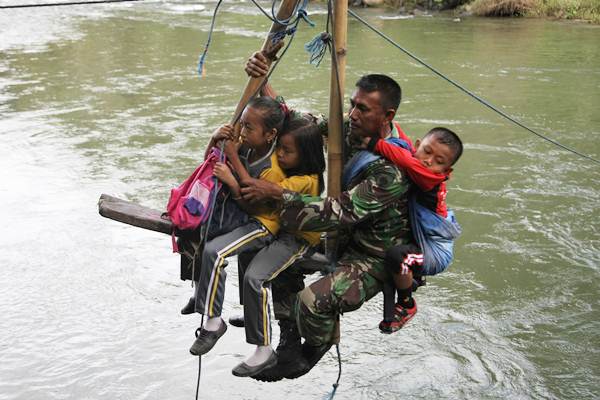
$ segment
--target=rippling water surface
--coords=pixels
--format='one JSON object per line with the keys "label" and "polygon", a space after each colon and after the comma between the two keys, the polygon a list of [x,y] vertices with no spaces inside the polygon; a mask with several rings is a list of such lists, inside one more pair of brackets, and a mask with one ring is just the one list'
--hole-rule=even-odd
{"label": "rippling water surface", "polygon": [[[100,193],[107,193],[163,209],[170,189],[194,169],[214,127],[228,120],[246,79],[241,70],[247,55],[260,46],[269,23],[249,2],[227,2],[219,15],[207,62],[207,78],[199,79],[194,70],[204,44],[215,2],[152,1],[127,4],[9,10],[0,10],[0,206],[3,225],[0,244],[0,399],[188,399],[194,396],[198,363],[188,352],[199,319],[178,314],[192,290],[178,278],[178,258],[170,253],[170,238],[100,218],[96,204]],[[449,200],[464,228],[452,268],[416,293],[420,312],[407,328],[392,336],[378,334],[381,297],[342,318],[343,375],[336,399],[592,399],[600,397],[599,278],[600,252],[599,219],[600,167],[558,149],[498,117],[383,42],[350,19],[346,92],[360,75],[370,72],[389,73],[402,84],[404,99],[397,118],[414,139],[435,125],[445,125],[459,132],[468,145],[451,181]],[[392,12],[382,18],[362,10],[367,19],[410,50],[499,107],[556,140],[600,159],[600,26],[552,21],[434,18],[397,18]],[[229,370],[250,352],[242,330],[231,329],[203,361],[201,399],[323,398],[338,374],[334,352],[302,379],[268,384],[233,377]],[[317,28],[302,27],[271,82],[299,109],[327,112],[329,72],[325,61],[319,69],[309,66],[302,46],[322,29],[325,19],[321,5],[312,8]],[[235,269],[231,267],[225,314],[238,313]]]}

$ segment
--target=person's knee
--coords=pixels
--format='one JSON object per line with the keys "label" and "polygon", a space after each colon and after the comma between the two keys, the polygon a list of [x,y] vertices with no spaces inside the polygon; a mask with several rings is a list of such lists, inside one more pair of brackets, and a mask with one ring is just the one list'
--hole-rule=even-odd
{"label": "person's knee", "polygon": [[300,306],[304,305],[310,312],[324,316],[329,316],[336,315],[342,312],[354,311],[362,306],[364,302],[381,290],[380,285],[376,284],[371,285],[369,282],[377,282],[373,279],[369,280],[368,275],[358,268],[346,266],[337,268],[335,273],[322,278],[309,286],[299,293]]}
{"label": "person's knee", "polygon": [[315,303],[315,298],[314,294],[310,289],[312,288],[308,287],[299,292],[298,296],[299,300],[300,303],[306,305],[306,306],[311,305]]}
{"label": "person's knee", "polygon": [[208,255],[212,257],[217,257],[219,251],[221,250],[217,244],[211,241],[208,241],[205,246],[203,252],[206,255]]}
{"label": "person's knee", "polygon": [[397,274],[400,272],[400,268],[403,262],[405,255],[404,249],[399,246],[396,246],[391,248],[386,252],[385,257],[385,266],[388,271],[393,274]]}
{"label": "person's knee", "polygon": [[313,290],[312,286],[309,286],[298,293],[298,303],[299,309],[301,313],[305,313],[307,311],[313,313],[313,314],[327,311],[328,307],[325,306],[329,303],[326,301],[324,301],[323,296],[320,296],[321,300],[317,302],[317,297]]}
{"label": "person's knee", "polygon": [[260,291],[260,290],[263,286],[264,280],[257,277],[252,274],[251,270],[248,270],[244,276],[243,280],[243,284],[244,292],[255,292]]}

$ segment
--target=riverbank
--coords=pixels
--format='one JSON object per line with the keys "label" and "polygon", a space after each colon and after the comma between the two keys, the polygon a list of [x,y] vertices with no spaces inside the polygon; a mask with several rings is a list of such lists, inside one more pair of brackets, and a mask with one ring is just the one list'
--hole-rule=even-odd
{"label": "riverbank", "polygon": [[417,13],[429,10],[435,11],[452,10],[461,15],[472,15],[490,17],[530,17],[581,20],[593,23],[600,24],[600,1],[596,0],[471,0],[355,0],[351,1],[351,5],[376,6],[386,6],[408,14]]}
{"label": "riverbank", "polygon": [[474,0],[474,1],[462,7],[467,11],[475,15],[481,16],[502,17],[520,16],[531,17],[545,17],[562,19],[583,20],[598,24],[600,21],[600,2],[597,0]]}

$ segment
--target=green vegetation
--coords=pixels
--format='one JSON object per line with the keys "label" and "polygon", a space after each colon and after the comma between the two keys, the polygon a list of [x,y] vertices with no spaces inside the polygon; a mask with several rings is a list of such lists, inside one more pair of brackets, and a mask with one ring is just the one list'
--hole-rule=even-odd
{"label": "green vegetation", "polygon": [[600,24],[600,0],[350,0],[352,5],[376,6],[384,4],[401,12],[413,13],[419,10],[449,10],[454,9],[462,13],[472,14],[480,16],[503,17],[523,16],[528,17],[546,17],[564,19],[573,19],[584,20]]}
{"label": "green vegetation", "polygon": [[600,0],[474,0],[468,7],[473,14],[483,16],[531,16],[586,20],[596,23],[600,23]]}

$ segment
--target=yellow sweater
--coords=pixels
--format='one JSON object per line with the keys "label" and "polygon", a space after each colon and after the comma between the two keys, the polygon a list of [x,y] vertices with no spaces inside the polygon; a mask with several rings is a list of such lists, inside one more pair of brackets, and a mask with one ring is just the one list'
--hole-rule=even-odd
{"label": "yellow sweater", "polygon": [[[318,175],[315,174],[311,175],[307,175],[291,176],[284,179],[277,184],[285,189],[299,193],[315,196],[319,196],[319,182]],[[292,233],[296,236],[302,238],[312,245],[317,245],[320,240],[320,232],[296,231]]]}

